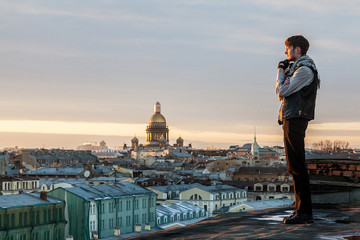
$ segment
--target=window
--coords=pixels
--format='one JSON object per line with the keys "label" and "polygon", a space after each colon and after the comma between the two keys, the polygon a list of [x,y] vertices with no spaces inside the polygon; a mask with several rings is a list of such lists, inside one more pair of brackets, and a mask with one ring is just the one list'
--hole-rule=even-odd
{"label": "window", "polygon": [[45,208],[43,211],[43,222],[46,223],[47,217],[47,211]]}
{"label": "window", "polygon": [[146,208],[147,206],[147,199],[143,199],[143,208]]}
{"label": "window", "polygon": [[288,192],[289,191],[288,187],[282,187],[282,191],[284,192]]}
{"label": "window", "polygon": [[63,219],[62,212],[63,209],[62,208],[58,208],[59,214],[59,220],[62,220]]}
{"label": "window", "polygon": [[[28,220],[27,217],[28,219],[28,215],[26,211],[24,214],[24,226],[27,226],[28,222],[27,224]],[[1,221],[1,217],[0,219]]]}
{"label": "window", "polygon": [[14,228],[15,226],[15,215],[13,212],[11,215],[11,227]]}
{"label": "window", "polygon": [[275,191],[275,187],[273,186],[269,186],[269,191],[273,191],[271,192]]}
{"label": "window", "polygon": [[114,226],[113,221],[114,223],[113,219],[114,220],[112,217],[110,220],[109,218],[109,227],[111,230]]}
{"label": "window", "polygon": [[40,211],[38,211],[40,210],[36,211],[36,221],[35,221],[38,226],[40,223]]}
{"label": "window", "polygon": [[261,186],[256,186],[255,189],[257,191],[261,191],[261,189],[262,191]]}
{"label": "window", "polygon": [[[22,221],[23,223],[23,214],[21,211],[19,214],[19,226],[22,227],[23,226]],[[1,220],[0,222],[1,224]]]}

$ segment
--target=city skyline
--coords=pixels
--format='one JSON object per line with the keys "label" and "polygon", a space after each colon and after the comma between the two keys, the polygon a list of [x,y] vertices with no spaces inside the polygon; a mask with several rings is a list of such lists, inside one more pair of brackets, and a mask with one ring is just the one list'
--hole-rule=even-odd
{"label": "city skyline", "polygon": [[[360,147],[360,112],[355,110],[360,85],[356,71],[360,49],[357,43],[356,23],[360,21],[360,4],[356,1],[339,2],[335,1],[304,1],[300,3],[284,1],[180,1],[73,1],[51,2],[36,0],[33,1],[0,2],[0,38],[2,93],[0,97],[0,124],[1,148],[15,146],[4,139],[18,138],[25,147],[46,146],[46,135],[60,135],[58,147],[67,146],[74,134],[80,136],[105,137],[125,136],[130,139],[134,135],[145,138],[145,130],[155,102],[160,101],[170,130],[170,143],[180,136],[195,147],[204,147],[218,144],[231,145],[252,142],[256,126],[259,145],[282,145],[282,129],[277,123],[277,115],[280,104],[275,95],[276,64],[284,58],[284,41],[289,35],[302,34],[310,40],[309,54],[317,64],[322,82],[318,97],[315,120],[310,123],[306,141],[309,148],[313,142],[328,139],[349,141],[351,147]],[[29,134],[42,139],[30,139]]]}

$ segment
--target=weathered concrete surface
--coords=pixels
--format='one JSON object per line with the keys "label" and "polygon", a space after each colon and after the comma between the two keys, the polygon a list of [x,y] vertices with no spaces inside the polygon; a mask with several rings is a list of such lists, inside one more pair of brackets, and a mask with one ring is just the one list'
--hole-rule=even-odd
{"label": "weathered concrete surface", "polygon": [[[150,239],[154,240],[165,239],[272,239],[276,240],[283,239],[344,239],[347,237],[360,236],[360,208],[324,209],[315,209],[314,212],[315,223],[303,225],[287,225],[282,223],[282,218],[290,214],[292,210],[291,208],[271,208],[273,209],[257,210],[239,213],[232,213],[210,218],[195,224],[180,228],[160,231],[151,233],[144,235],[128,238],[126,239]],[[357,238],[347,238],[351,240]]]}

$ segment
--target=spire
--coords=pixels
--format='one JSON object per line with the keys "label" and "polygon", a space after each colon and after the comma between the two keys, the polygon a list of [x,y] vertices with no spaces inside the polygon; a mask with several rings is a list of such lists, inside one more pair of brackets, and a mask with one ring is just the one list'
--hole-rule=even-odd
{"label": "spire", "polygon": [[160,113],[161,111],[161,104],[159,102],[155,102],[157,103],[154,105],[154,111],[155,115],[156,113]]}
{"label": "spire", "polygon": [[256,142],[256,125],[254,128],[254,142]]}

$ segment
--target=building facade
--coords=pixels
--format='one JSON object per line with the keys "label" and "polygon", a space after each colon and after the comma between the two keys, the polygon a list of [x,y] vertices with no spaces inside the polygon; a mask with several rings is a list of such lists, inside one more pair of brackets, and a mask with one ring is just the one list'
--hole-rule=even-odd
{"label": "building facade", "polygon": [[156,223],[156,194],[134,184],[126,182],[122,182],[114,185],[109,185],[105,184],[97,186],[92,186],[84,185],[71,188],[57,188],[50,192],[49,195],[62,199],[66,202],[66,209],[65,213],[68,224],[66,228],[66,235],[74,235],[74,239],[79,239],[90,240],[93,233],[97,233],[99,238],[103,238],[110,237],[114,235],[123,234],[134,232],[136,226],[144,230],[146,225],[150,225],[150,227],[155,227]]}
{"label": "building facade", "polygon": [[66,222],[64,216],[65,203],[61,200],[49,197],[44,193],[31,194],[23,193],[18,195],[12,195],[0,196],[0,240],[29,240],[33,239],[40,240],[65,240],[65,226]]}
{"label": "building facade", "polygon": [[247,191],[239,188],[227,185],[216,185],[206,186],[196,183],[192,184],[183,184],[177,185],[159,186],[149,187],[148,189],[154,192],[158,195],[158,202],[164,204],[182,202],[187,202],[204,209],[207,214],[211,214],[216,211],[223,207],[231,206],[247,201]]}
{"label": "building facade", "polygon": [[39,191],[40,189],[39,179],[35,177],[27,176],[20,176],[18,177],[0,177],[0,191],[2,195],[5,195],[18,194],[21,192],[28,192]]}

